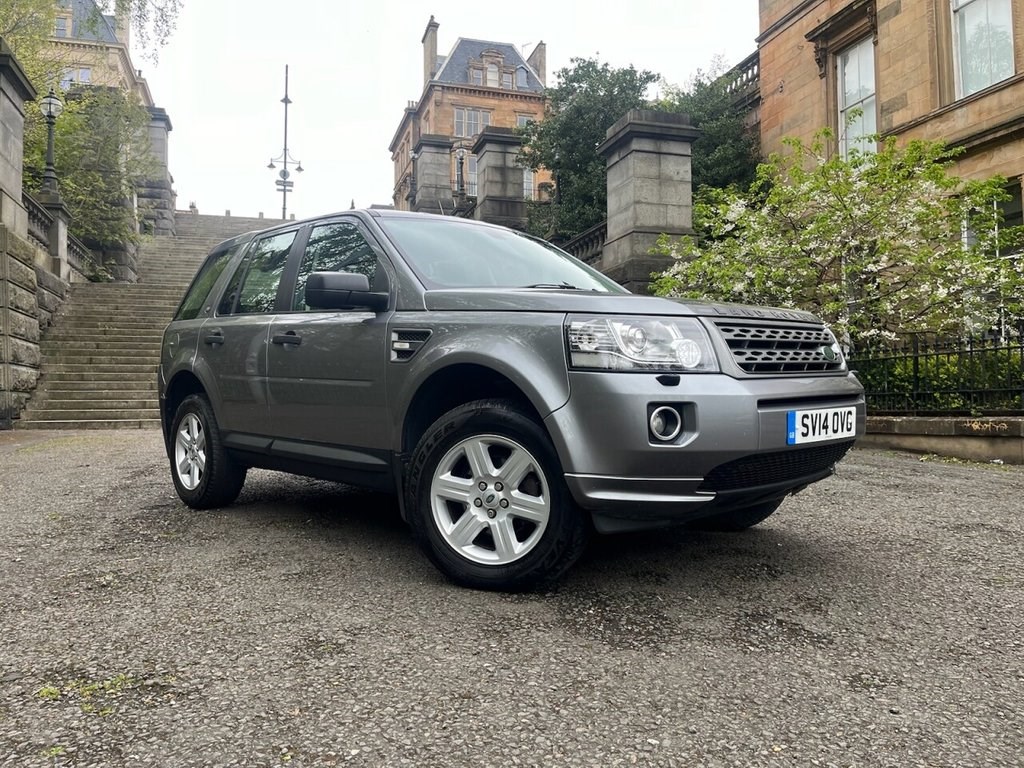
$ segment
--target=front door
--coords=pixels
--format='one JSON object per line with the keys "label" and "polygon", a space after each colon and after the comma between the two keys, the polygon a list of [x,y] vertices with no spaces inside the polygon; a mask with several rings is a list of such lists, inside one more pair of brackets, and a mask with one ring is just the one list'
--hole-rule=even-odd
{"label": "front door", "polygon": [[275,436],[351,449],[331,456],[352,458],[341,462],[356,467],[365,461],[376,466],[378,457],[390,447],[384,380],[387,357],[387,324],[390,311],[377,313],[361,309],[323,311],[310,309],[305,303],[305,281],[312,272],[344,271],[366,274],[372,290],[388,292],[389,278],[382,253],[355,219],[339,219],[314,226],[308,237],[292,293],[290,312],[282,312],[272,320],[268,355],[269,410]]}

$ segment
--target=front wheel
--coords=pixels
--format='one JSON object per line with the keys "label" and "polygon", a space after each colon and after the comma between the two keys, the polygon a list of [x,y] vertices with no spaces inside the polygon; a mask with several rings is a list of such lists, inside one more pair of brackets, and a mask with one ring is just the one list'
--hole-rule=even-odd
{"label": "front wheel", "polygon": [[515,590],[534,588],[554,581],[576,561],[584,549],[587,531],[583,514],[569,495],[557,456],[545,430],[508,400],[489,400],[471,402],[446,413],[427,430],[413,454],[408,483],[409,517],[416,538],[432,562],[455,583],[480,589]]}
{"label": "front wheel", "polygon": [[236,499],[245,481],[246,470],[235,463],[223,446],[211,405],[203,395],[193,394],[184,399],[178,408],[172,422],[170,459],[172,478],[179,497],[189,506],[196,509],[207,509],[228,505]]}
{"label": "front wheel", "polygon": [[743,508],[712,514],[689,523],[687,527],[692,530],[722,532],[736,532],[745,530],[758,524],[767,518],[779,508],[784,500],[780,498]]}

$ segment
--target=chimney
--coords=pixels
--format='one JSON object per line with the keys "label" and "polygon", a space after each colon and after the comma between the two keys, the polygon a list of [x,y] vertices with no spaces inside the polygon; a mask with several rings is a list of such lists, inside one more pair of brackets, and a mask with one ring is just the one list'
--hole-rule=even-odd
{"label": "chimney", "polygon": [[130,12],[127,8],[127,3],[125,7],[115,12],[115,32],[117,40],[126,47],[125,48],[130,50],[131,36],[131,25]]}
{"label": "chimney", "polygon": [[434,16],[431,15],[422,39],[424,60],[424,84],[430,81],[437,72],[437,31],[439,24],[434,20]]}
{"label": "chimney", "polygon": [[546,86],[546,44],[542,41],[537,44],[527,60],[527,62],[534,70],[537,74],[542,85]]}

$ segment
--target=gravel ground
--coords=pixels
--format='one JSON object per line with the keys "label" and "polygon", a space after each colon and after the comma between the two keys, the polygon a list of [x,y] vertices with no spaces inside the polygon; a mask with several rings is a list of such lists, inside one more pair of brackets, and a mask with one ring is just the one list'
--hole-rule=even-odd
{"label": "gravel ground", "polygon": [[599,539],[556,592],[514,596],[467,591],[447,584],[414,547],[391,499],[273,473],[254,471],[237,505],[210,513],[191,512],[176,499],[156,431],[0,434],[0,766],[704,766],[1024,766],[1024,468],[942,462],[882,451],[854,450],[836,476],[793,498],[769,521],[744,535],[695,535],[677,531]]}

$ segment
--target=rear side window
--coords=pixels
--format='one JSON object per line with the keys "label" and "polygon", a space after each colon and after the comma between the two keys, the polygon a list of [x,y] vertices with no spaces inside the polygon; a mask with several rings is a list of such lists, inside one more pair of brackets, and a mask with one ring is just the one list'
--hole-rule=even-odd
{"label": "rear side window", "polygon": [[[247,256],[248,268],[245,272],[238,298],[236,313],[268,313],[274,310],[277,292],[292,243],[296,235],[295,230],[263,238],[255,242]],[[229,287],[228,295],[232,292]]]}
{"label": "rear side window", "polygon": [[227,249],[215,252],[210,254],[193,280],[175,315],[175,320],[191,320],[196,318],[201,311],[214,285],[235,254],[246,244],[243,242]]}

